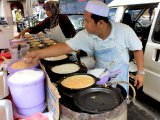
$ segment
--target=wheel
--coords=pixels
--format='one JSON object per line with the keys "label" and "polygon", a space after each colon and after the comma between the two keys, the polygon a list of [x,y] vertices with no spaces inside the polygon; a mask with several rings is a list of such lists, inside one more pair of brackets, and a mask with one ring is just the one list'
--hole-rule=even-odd
{"label": "wheel", "polygon": [[142,33],[143,29],[142,25],[138,22],[136,21],[132,22],[134,23],[134,27],[133,28],[136,33]]}

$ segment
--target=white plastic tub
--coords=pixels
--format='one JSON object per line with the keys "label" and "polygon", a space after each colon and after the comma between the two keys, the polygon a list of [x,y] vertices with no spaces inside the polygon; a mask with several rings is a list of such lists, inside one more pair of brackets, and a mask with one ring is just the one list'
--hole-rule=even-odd
{"label": "white plastic tub", "polygon": [[18,113],[25,116],[30,116],[38,112],[42,112],[45,110],[46,106],[45,101],[44,84],[44,80],[45,76],[43,71],[39,69],[28,69],[24,70],[18,71],[9,75],[7,80],[8,84],[12,97],[14,103]]}

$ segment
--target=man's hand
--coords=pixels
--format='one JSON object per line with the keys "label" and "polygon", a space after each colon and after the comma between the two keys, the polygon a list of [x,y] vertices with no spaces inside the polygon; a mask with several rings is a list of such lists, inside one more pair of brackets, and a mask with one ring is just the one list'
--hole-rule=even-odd
{"label": "man's hand", "polygon": [[144,80],[144,75],[138,74],[136,74],[135,79],[134,86],[135,86],[139,89],[141,87],[142,87]]}
{"label": "man's hand", "polygon": [[37,61],[41,58],[40,57],[39,55],[41,54],[39,54],[35,51],[31,52],[27,52],[26,56],[24,57],[24,61],[27,63],[34,63],[39,62]]}

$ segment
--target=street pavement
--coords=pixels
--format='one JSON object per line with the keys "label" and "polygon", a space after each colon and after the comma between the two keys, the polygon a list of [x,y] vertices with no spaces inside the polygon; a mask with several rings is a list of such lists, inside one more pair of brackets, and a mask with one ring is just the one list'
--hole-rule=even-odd
{"label": "street pavement", "polygon": [[[136,94],[136,101],[135,99],[134,104],[128,105],[128,120],[160,120],[160,102],[159,102],[145,94],[142,90],[143,88],[137,90],[135,87],[136,92],[137,96]],[[133,84],[133,80],[130,80],[130,83]],[[130,92],[131,97],[132,96],[132,92]]]}

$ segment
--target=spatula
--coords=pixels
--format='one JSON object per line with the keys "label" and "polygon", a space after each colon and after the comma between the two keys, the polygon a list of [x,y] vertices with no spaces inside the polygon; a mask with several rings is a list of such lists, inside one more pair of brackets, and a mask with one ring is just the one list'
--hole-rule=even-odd
{"label": "spatula", "polygon": [[[96,82],[97,85],[102,85],[108,82],[109,82],[109,78],[111,78],[111,77],[116,75],[116,76],[122,72],[121,70],[115,70],[117,71],[113,71],[109,72],[109,74],[105,76],[100,78],[99,81]],[[104,74],[104,73],[103,72],[103,74]]]}

